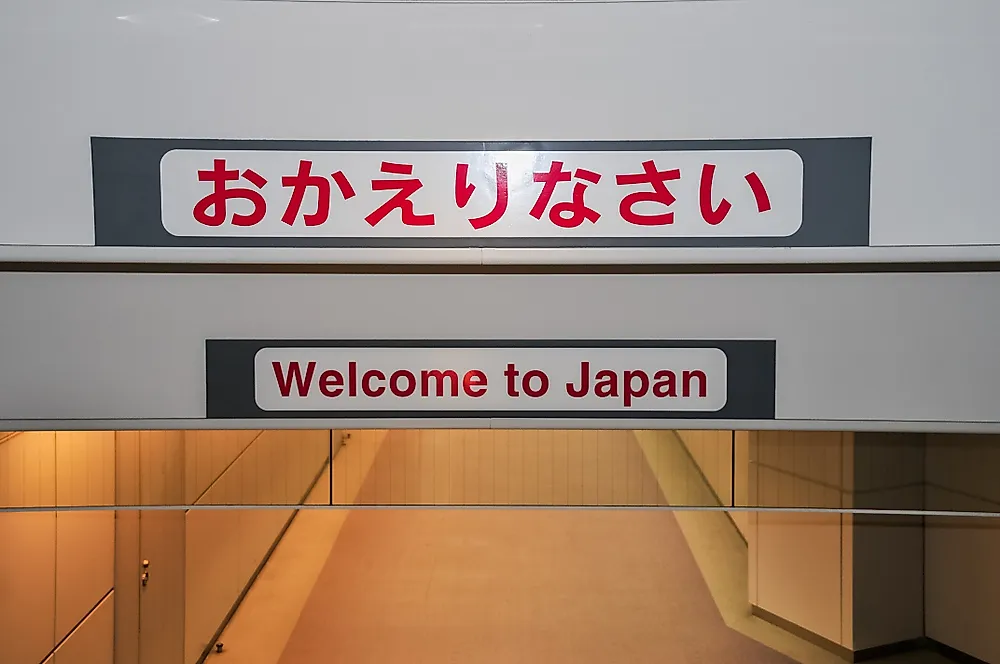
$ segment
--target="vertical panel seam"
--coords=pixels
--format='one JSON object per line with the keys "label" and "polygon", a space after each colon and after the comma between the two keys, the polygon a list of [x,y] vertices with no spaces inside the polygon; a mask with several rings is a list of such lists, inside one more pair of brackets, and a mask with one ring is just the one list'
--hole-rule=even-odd
{"label": "vertical panel seam", "polygon": [[731,441],[730,445],[731,449],[731,474],[730,499],[731,497],[730,506],[735,508],[735,488],[736,466],[736,448],[735,444],[736,440],[736,431],[731,429]]}
{"label": "vertical panel seam", "polygon": [[[53,588],[52,640],[55,646],[42,662],[59,648],[63,641],[56,642],[59,602],[58,573],[59,565],[58,561],[59,551],[58,522],[59,514],[57,510],[53,516],[53,567],[52,572]],[[58,432],[53,431],[52,435],[54,479],[53,481],[56,507],[60,506],[59,491],[59,457]],[[66,638],[76,629],[69,631]]]}

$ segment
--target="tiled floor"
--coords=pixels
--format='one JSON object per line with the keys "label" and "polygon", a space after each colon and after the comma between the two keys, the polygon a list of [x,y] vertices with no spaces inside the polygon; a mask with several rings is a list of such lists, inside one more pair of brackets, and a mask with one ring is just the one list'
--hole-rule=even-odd
{"label": "tiled floor", "polygon": [[[651,529],[642,519],[675,519],[674,515],[651,512],[491,512],[492,523],[482,513],[459,511],[449,520],[446,512],[355,512],[340,510],[302,510],[224,633],[225,651],[212,660],[248,664],[295,664],[318,661],[333,662],[335,653],[352,653],[352,661],[395,661],[389,639],[408,630],[424,659],[411,657],[409,661],[476,661],[448,650],[448,627],[474,636],[490,653],[508,654],[506,661],[552,661],[560,643],[564,654],[576,652],[575,661],[647,661],[658,648],[663,661],[686,661],[669,657],[669,630],[662,629],[661,605],[686,597],[693,612],[706,589],[735,637],[746,636],[803,664],[842,664],[842,659],[748,614],[746,548],[726,516],[720,513],[676,513],[676,523],[706,583],[685,588],[681,594],[668,597],[663,585],[671,581],[632,553],[609,558],[608,547],[597,565],[631,566],[631,592],[610,602],[592,587],[580,593],[567,586],[559,602],[531,603],[529,585],[506,584],[478,588],[501,602],[494,618],[511,627],[526,610],[563,611],[561,621],[546,620],[541,613],[534,622],[550,629],[535,640],[539,648],[547,642],[550,649],[526,660],[523,631],[512,630],[511,643],[483,641],[492,633],[468,622],[476,613],[471,590],[505,570],[511,574],[510,556],[544,556],[549,562],[563,555],[568,571],[556,565],[548,574],[565,574],[566,581],[614,584],[581,563],[602,539],[605,546],[630,537],[629,531],[664,532],[666,521]],[[456,556],[444,577],[438,576],[438,591],[452,589],[445,613],[421,618],[426,598],[400,596],[390,609],[391,621],[385,621],[393,586],[382,583],[366,606],[339,605],[329,591],[312,595],[317,582],[339,594],[352,587],[362,597],[362,585],[376,586],[381,571],[395,573],[397,586],[423,583],[431,593],[433,571],[418,579],[404,573],[407,565],[433,564],[427,543],[447,539],[449,530],[455,534],[449,545],[437,551],[436,557]],[[486,553],[519,536],[518,520],[549,550],[532,553],[531,543],[508,547],[506,556]],[[948,661],[934,654],[916,653],[879,660],[887,664],[943,664]],[[309,502],[323,503],[328,500],[329,482],[323,477]],[[665,554],[671,543],[645,542],[652,560]],[[389,629],[376,634],[371,628],[376,608]],[[479,568],[468,564],[467,557],[478,542],[482,559]],[[346,447],[337,462],[348,464],[359,448]],[[581,520],[589,516],[601,521],[596,533]],[[735,642],[760,653],[758,645],[747,640]],[[429,639],[435,621],[447,627]],[[790,661],[774,653],[759,661]],[[635,640],[646,639],[648,648],[635,650]],[[574,643],[591,643],[587,650],[573,651]],[[409,528],[405,541],[390,535]],[[684,475],[684,491],[691,492],[690,475]],[[337,648],[315,650],[324,640]],[[405,560],[394,546],[411,551]],[[476,651],[471,640],[464,654]],[[679,456],[678,473],[686,473]],[[346,568],[358,564],[358,573]],[[603,642],[608,650],[594,649]],[[744,656],[732,661],[752,661]]]}

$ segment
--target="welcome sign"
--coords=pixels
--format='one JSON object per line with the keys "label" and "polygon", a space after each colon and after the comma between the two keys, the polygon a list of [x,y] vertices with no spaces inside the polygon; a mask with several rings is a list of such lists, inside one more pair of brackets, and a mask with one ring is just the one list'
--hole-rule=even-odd
{"label": "welcome sign", "polygon": [[95,237],[97,246],[374,247],[655,247],[683,246],[800,247],[867,246],[869,242],[870,138],[673,141],[575,142],[386,142],[92,138]]}
{"label": "welcome sign", "polygon": [[206,344],[207,417],[212,418],[307,417],[428,417],[667,418],[700,417],[739,419],[774,419],[774,341],[603,342],[599,341],[420,341],[416,342],[209,340]]}

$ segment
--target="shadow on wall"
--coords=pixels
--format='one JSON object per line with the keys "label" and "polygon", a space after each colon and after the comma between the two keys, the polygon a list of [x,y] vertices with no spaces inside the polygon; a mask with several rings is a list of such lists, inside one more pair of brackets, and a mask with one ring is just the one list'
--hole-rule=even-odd
{"label": "shadow on wall", "polygon": [[[804,629],[841,654],[929,639],[986,662],[1000,662],[1000,565],[1000,518],[850,515],[833,513],[771,513],[752,511],[731,513],[749,545],[750,599],[756,610]],[[1000,513],[1000,436],[829,432],[751,432],[681,431],[677,432],[721,505],[797,508],[876,509],[987,512]]]}

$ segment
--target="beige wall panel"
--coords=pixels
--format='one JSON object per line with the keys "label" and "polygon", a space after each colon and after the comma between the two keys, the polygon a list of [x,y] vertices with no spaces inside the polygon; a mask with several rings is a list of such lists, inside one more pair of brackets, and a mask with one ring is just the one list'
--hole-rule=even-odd
{"label": "beige wall panel", "polygon": [[682,440],[687,451],[717,499],[716,505],[732,505],[732,472],[733,432],[726,430],[680,430],[674,433]]}
{"label": "beige wall panel", "polygon": [[757,603],[762,609],[781,617],[834,642],[842,644],[841,531],[840,515],[834,514],[811,514],[759,513],[756,544]]}
{"label": "beige wall panel", "polygon": [[57,642],[65,637],[77,624],[114,586],[114,555],[115,515],[113,511],[84,511],[80,512],[61,512],[56,515],[56,618],[55,625]]}
{"label": "beige wall panel", "polygon": [[430,504],[433,500],[433,492],[434,488],[433,475],[434,459],[431,451],[425,443],[429,438],[428,433],[417,431],[389,432],[386,438],[396,438],[402,448],[405,461],[403,471],[406,501],[411,504]]}
{"label": "beige wall panel", "polygon": [[536,439],[538,463],[537,469],[538,479],[538,504],[550,506],[555,504],[555,479],[556,471],[555,438],[556,431],[546,429],[535,431]]}
{"label": "beige wall panel", "polygon": [[582,490],[582,505],[596,505],[600,504],[601,493],[598,488],[601,474],[600,463],[600,453],[601,449],[600,432],[591,430],[580,432],[582,452],[581,482]]}
{"label": "beige wall panel", "polygon": [[[507,465],[504,471],[507,477],[508,494],[507,503],[516,505],[524,504],[526,499],[525,463],[525,451],[524,432],[520,430],[510,430],[504,432],[502,444],[506,446],[508,451]],[[591,432],[596,437],[596,432]]]}
{"label": "beige wall panel", "polygon": [[193,503],[223,472],[262,432],[258,430],[197,430],[184,432],[185,458],[185,499],[188,504]]}
{"label": "beige wall panel", "polygon": [[56,516],[54,512],[20,513],[0,513],[0,660],[5,664],[37,664],[52,650],[56,643],[54,634],[55,612],[55,542]]}
{"label": "beige wall panel", "polygon": [[116,510],[115,515],[115,576],[114,580],[115,594],[115,664],[139,664],[139,612],[141,563],[139,533],[139,510]]}
{"label": "beige wall panel", "polygon": [[494,502],[500,505],[510,503],[510,479],[509,475],[510,449],[506,430],[495,430],[490,433],[493,447],[494,489]]}
{"label": "beige wall panel", "polygon": [[[383,430],[374,431],[359,430],[344,432],[350,436],[344,442],[334,462],[334,504],[346,504],[363,503],[365,498],[361,493],[362,486],[374,459],[374,455],[387,437],[387,432]],[[427,455],[421,462],[433,462],[433,456]],[[418,432],[423,437],[431,438],[427,432]]]}
{"label": "beige wall panel", "polygon": [[56,432],[56,483],[57,503],[61,506],[100,505],[113,505],[115,501],[115,432],[94,431],[90,432]]}
{"label": "beige wall panel", "polygon": [[185,505],[185,487],[184,432],[176,431],[141,431],[139,435],[140,487],[141,505]]}
{"label": "beige wall panel", "polygon": [[0,507],[42,507],[55,505],[56,494],[55,487],[55,436],[53,432],[26,432],[4,438],[0,445]]}
{"label": "beige wall panel", "polygon": [[[361,436],[343,447],[334,465],[334,495],[339,504],[358,486],[356,504],[515,505],[628,505],[661,504],[663,500],[655,475],[633,433],[624,431],[506,430],[427,430],[389,432],[382,443]],[[316,457],[322,463],[324,448],[318,448]],[[244,456],[248,458],[254,454],[253,446]],[[281,463],[271,459],[269,468]]]}
{"label": "beige wall panel", "polygon": [[101,602],[58,649],[54,654],[52,664],[115,664],[115,632],[115,597],[113,591]]}
{"label": "beige wall panel", "polygon": [[368,481],[372,483],[371,495],[374,504],[389,504],[391,500],[393,479],[392,472],[393,459],[397,450],[399,439],[392,436],[388,436],[373,460],[373,465],[369,475]]}
{"label": "beige wall panel", "polygon": [[[752,506],[749,501],[749,478],[750,470],[749,466],[750,450],[749,432],[736,430],[734,442],[734,454],[735,460],[733,472],[733,487],[734,491],[733,504],[738,507]],[[731,514],[734,522],[745,539],[749,538],[748,533],[750,526],[749,512],[739,511]]]}
{"label": "beige wall panel", "polygon": [[464,431],[456,430],[437,433],[447,439],[448,459],[447,469],[448,477],[448,496],[447,503],[457,505],[465,504],[465,459]]}
{"label": "beige wall panel", "polygon": [[[140,664],[177,664],[183,661],[185,632],[184,618],[185,604],[185,514],[178,510],[148,510],[140,512],[140,559],[150,560],[150,579],[148,585],[140,589]],[[183,499],[183,482],[177,490],[179,498]],[[175,469],[180,475],[183,471],[182,465]],[[179,436],[170,443],[181,441]]]}
{"label": "beige wall panel", "polygon": [[[843,532],[840,514],[780,513],[756,513],[751,518],[752,534],[749,538],[751,569],[751,593],[759,607],[832,641],[848,647],[852,645],[850,630],[845,630],[845,607],[843,574],[850,574],[849,566],[845,570]],[[763,506],[790,507],[805,507],[814,502],[840,502],[840,489],[824,485],[826,480],[835,479],[839,485],[842,469],[844,438],[837,432],[754,432],[748,453],[752,478],[749,499]]]}
{"label": "beige wall panel", "polygon": [[522,430],[523,464],[521,472],[523,480],[523,504],[532,505],[538,505],[540,501],[541,482],[540,475],[539,441],[538,430]]}
{"label": "beige wall panel", "polygon": [[[115,433],[115,505],[134,506],[139,505],[141,501],[140,479],[141,475],[140,442],[140,431],[121,431]],[[120,605],[120,596],[116,607]]]}
{"label": "beige wall panel", "polygon": [[[207,646],[292,515],[293,509],[199,510],[190,510],[185,516],[185,630],[184,661],[188,664],[194,663]],[[324,466],[329,445],[329,431],[265,431],[254,437],[247,447],[243,444],[248,438],[245,432],[221,432],[214,438],[200,439],[217,442],[233,459],[202,453],[202,462],[223,473],[215,478],[200,477],[209,484],[197,504],[206,505],[240,504],[297,505],[304,499],[312,483]],[[342,448],[342,456],[353,447]]]}
{"label": "beige wall panel", "polygon": [[[841,637],[838,642],[848,648],[854,648],[857,640],[856,633],[855,607],[858,597],[854,569],[855,537],[857,533],[854,528],[855,520],[855,515],[849,514],[840,514],[841,530],[841,599],[840,603],[841,617]],[[871,633],[876,631],[870,628],[861,631]]]}
{"label": "beige wall panel", "polygon": [[239,512],[231,510],[192,510],[185,517],[185,562],[184,663],[189,664],[196,661],[225,616],[239,592],[240,522]]}

